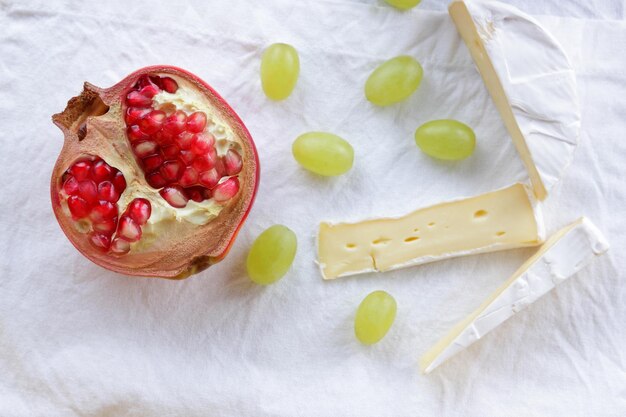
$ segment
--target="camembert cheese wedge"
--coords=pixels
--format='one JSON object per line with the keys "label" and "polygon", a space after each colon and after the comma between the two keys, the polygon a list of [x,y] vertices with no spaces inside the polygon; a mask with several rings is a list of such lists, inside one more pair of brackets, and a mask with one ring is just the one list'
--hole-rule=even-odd
{"label": "camembert cheese wedge", "polygon": [[582,218],[556,233],[498,289],[475,311],[462,321],[420,358],[420,367],[423,373],[428,373],[457,353],[463,350],[481,338],[508,319],[531,304],[588,264],[591,260],[607,251],[609,246],[602,234],[588,219]]}
{"label": "camembert cheese wedge", "polygon": [[574,70],[560,44],[534,19],[512,6],[495,1],[483,0],[452,1],[449,12],[474,61],[528,172],[536,197],[540,200],[544,200],[549,190],[560,178],[572,159],[574,150],[578,143],[581,115]]}
{"label": "camembert cheese wedge", "polygon": [[344,276],[376,271],[386,271],[459,256],[537,245],[544,241],[544,227],[540,210],[530,190],[524,184],[515,184],[506,188],[473,197],[443,203],[420,209],[400,218],[388,218],[369,220],[357,223],[321,224],[319,228],[318,245],[319,264],[324,279],[332,279]]}

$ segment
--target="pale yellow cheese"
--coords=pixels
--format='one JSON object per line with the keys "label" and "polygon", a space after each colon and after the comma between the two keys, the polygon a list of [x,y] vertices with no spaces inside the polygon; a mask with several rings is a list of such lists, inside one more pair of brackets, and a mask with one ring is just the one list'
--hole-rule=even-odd
{"label": "pale yellow cheese", "polygon": [[547,196],[547,191],[521,130],[515,117],[508,98],[494,66],[490,59],[476,26],[464,2],[455,0],[449,7],[449,12],[459,33],[464,40],[490,94],[503,120],[505,126],[510,135],[522,161],[527,169],[535,195],[540,200],[544,200]]}
{"label": "pale yellow cheese", "polygon": [[528,189],[523,184],[516,184],[507,188],[460,200],[440,204],[420,209],[400,218],[387,218],[371,220],[351,224],[347,223],[336,224],[322,223],[319,228],[318,247],[319,263],[323,277],[327,279],[373,271],[385,271],[457,256],[521,247],[539,245],[543,239],[543,227],[539,210]]}

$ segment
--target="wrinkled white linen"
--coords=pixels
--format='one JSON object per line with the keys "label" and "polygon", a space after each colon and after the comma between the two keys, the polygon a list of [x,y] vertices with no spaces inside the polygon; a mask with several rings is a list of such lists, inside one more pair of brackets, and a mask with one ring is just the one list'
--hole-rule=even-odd
{"label": "wrinkled white linen", "polygon": [[[545,212],[550,232],[583,214],[591,218],[613,244],[608,254],[431,374],[419,375],[417,358],[511,274],[533,250],[518,250],[457,259],[386,273],[323,282],[314,264],[316,223],[405,213],[419,206],[451,198],[474,195],[527,177],[474,65],[445,11],[445,1],[428,2],[408,13],[400,13],[378,1],[306,0],[150,2],[20,1],[0,0],[0,174],[1,182],[0,295],[0,417],[67,416],[329,416],[626,416],[626,293],[624,289],[626,237],[626,140],[626,24],[622,21],[539,17],[564,45],[576,67],[583,109],[583,134],[571,167],[549,198]],[[130,278],[109,272],[85,260],[62,235],[49,204],[49,175],[63,141],[60,131],[49,121],[81,87],[84,79],[106,88],[139,67],[158,63],[172,64],[188,69],[210,83],[229,101],[249,127],[259,149],[262,171],[258,199],[227,260],[184,282]],[[274,223],[286,224],[298,234],[299,249],[292,271],[280,282],[264,289],[248,282],[244,264],[248,246],[262,230]],[[308,130],[328,130],[347,138],[355,147],[356,163],[350,174],[332,180],[315,177],[297,166],[290,153],[294,137]],[[380,110],[363,98],[363,83],[375,65],[397,54],[410,54],[422,62],[426,74],[420,90],[406,102]],[[415,147],[412,132],[427,119],[454,117],[476,128],[478,151],[468,160],[454,164],[432,161]],[[262,94],[257,72],[263,47],[277,41],[292,43],[300,52],[302,72],[294,95],[282,103],[269,102]],[[352,335],[353,315],[360,299],[376,288],[393,293],[399,305],[396,322],[384,341],[372,347],[361,346]],[[529,12],[600,19],[624,18],[623,2],[514,1]]]}

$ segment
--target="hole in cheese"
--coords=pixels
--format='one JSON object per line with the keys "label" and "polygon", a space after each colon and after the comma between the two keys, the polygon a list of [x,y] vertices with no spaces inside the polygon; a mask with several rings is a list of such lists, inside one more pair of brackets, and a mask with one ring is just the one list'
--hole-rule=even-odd
{"label": "hole in cheese", "polygon": [[474,218],[481,219],[481,218],[485,218],[488,214],[488,212],[484,210],[479,210],[474,213]]}
{"label": "hole in cheese", "polygon": [[435,222],[431,222],[427,224],[429,225],[427,226],[432,227],[436,225],[436,223]]}
{"label": "hole in cheese", "polygon": [[348,243],[347,245],[346,243],[346,248],[351,249],[352,249],[356,248],[356,244],[352,243]]}
{"label": "hole in cheese", "polygon": [[381,244],[385,244],[389,242],[390,240],[391,239],[380,237],[382,238],[375,239],[377,240],[372,241],[372,244],[377,245]]}
{"label": "hole in cheese", "polygon": [[496,236],[500,237],[501,236],[505,235],[507,233],[504,231],[498,231],[496,234]]}
{"label": "hole in cheese", "polygon": [[409,237],[405,239],[403,240],[408,243],[419,240],[421,238],[419,237],[412,236],[410,237]]}

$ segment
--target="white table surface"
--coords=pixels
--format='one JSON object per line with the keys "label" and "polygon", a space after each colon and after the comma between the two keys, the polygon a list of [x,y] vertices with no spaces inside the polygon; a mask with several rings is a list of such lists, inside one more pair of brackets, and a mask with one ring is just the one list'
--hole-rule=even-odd
{"label": "white table surface", "polygon": [[[462,258],[389,273],[323,282],[313,263],[315,226],[320,220],[348,220],[403,213],[425,204],[484,191],[526,178],[522,167],[469,56],[444,11],[446,2],[429,0],[411,13],[398,13],[377,0],[303,0],[151,2],[23,1],[0,0],[0,176],[2,180],[0,209],[0,417],[65,416],[329,416],[626,416],[626,293],[624,289],[626,238],[626,26],[624,1],[510,1],[539,18],[563,44],[576,68],[583,107],[583,134],[572,165],[545,205],[550,232],[581,215],[587,215],[605,232],[612,246],[608,254],[428,376],[419,375],[417,359],[426,349],[508,277],[533,251],[520,250]],[[256,140],[262,164],[262,179],[255,207],[226,261],[184,282],[131,278],[111,273],[90,263],[71,246],[56,223],[49,204],[49,175],[62,143],[61,133],[49,120],[88,81],[106,88],[140,66],[164,62],[188,69],[212,84],[238,111]],[[281,282],[264,289],[248,282],[243,264],[249,245],[262,230],[274,223],[289,225],[299,236],[299,250],[291,272]],[[344,177],[326,181],[306,173],[294,162],[289,150],[294,137],[307,130],[331,130],[352,142],[357,156],[354,169]],[[407,102],[380,111],[363,100],[362,85],[369,72],[381,61],[398,54],[412,54],[424,64],[425,78],[420,90]],[[422,155],[412,143],[412,132],[422,121],[451,116],[473,125],[479,137],[476,155],[460,164],[439,164]],[[294,96],[282,103],[267,102],[260,89],[258,66],[263,47],[278,40],[294,44],[300,52],[302,71]],[[352,335],[353,316],[360,299],[377,288],[394,294],[399,306],[396,322],[387,337],[374,347],[361,346]]]}

